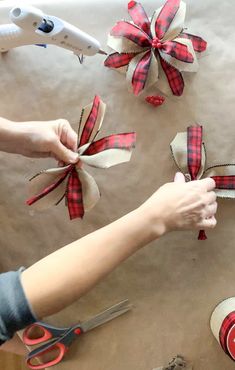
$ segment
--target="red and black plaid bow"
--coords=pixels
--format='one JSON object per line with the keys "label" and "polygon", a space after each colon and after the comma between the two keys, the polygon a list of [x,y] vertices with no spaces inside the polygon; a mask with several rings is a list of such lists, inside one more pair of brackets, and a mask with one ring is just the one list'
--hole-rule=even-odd
{"label": "red and black plaid bow", "polygon": [[[57,204],[65,197],[69,212],[70,219],[78,218],[82,218],[85,210],[93,207],[99,198],[99,191],[94,179],[83,169],[74,164],[71,164],[66,167],[44,171],[37,175],[31,179],[34,195],[26,202],[29,206],[41,200],[46,196],[50,197],[49,203]],[[79,131],[78,152],[80,156],[80,162],[94,167],[103,168],[107,168],[116,164],[128,161],[130,158],[132,149],[135,145],[136,137],[136,133],[124,133],[111,135],[95,141],[94,140],[100,129],[105,111],[105,105],[97,95],[94,99],[93,104],[88,106],[83,110],[80,122]],[[48,204],[45,203],[41,209],[48,208]],[[86,200],[87,207],[84,207],[84,196]],[[42,182],[40,184],[40,175]]]}
{"label": "red and black plaid bow", "polygon": [[[198,179],[199,172],[202,166],[202,149],[203,141],[202,143],[203,130],[202,126],[191,126],[187,128],[187,160],[189,173],[192,181]],[[216,184],[216,189],[235,189],[235,176],[211,176],[214,180]],[[199,240],[203,240],[207,239],[205,232],[201,230],[198,237]]]}
{"label": "red and black plaid bow", "polygon": [[[119,21],[111,30],[110,35],[116,38],[123,38],[129,40],[134,46],[132,51],[123,47],[117,52],[110,54],[105,61],[105,66],[117,69],[128,65],[128,70],[133,69],[131,81],[133,89],[133,93],[137,95],[144,90],[149,74],[151,64],[154,58],[159,62],[156,68],[155,75],[159,74],[157,69],[161,67],[167,79],[173,94],[178,96],[182,95],[184,87],[184,82],[181,71],[175,66],[174,59],[181,63],[181,70],[183,70],[182,63],[190,64],[193,63],[195,58],[189,50],[187,44],[182,41],[190,39],[193,51],[201,52],[205,50],[207,45],[205,41],[200,37],[184,32],[183,27],[175,26],[174,21],[175,17],[179,16],[179,9],[181,5],[181,0],[167,0],[165,4],[159,12],[156,11],[150,21],[144,9],[141,4],[135,1],[130,1],[128,5],[128,10],[133,22]],[[184,19],[183,11],[180,14]],[[137,56],[143,53],[140,58]],[[171,26],[174,31],[172,34]]]}

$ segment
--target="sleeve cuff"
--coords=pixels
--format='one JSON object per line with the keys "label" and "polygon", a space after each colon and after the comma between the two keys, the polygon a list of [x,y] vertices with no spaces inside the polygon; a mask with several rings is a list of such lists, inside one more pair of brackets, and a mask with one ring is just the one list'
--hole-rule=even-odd
{"label": "sleeve cuff", "polygon": [[0,345],[12,338],[17,331],[20,330],[37,321],[37,319],[25,295],[21,282],[21,274],[24,269],[23,267],[17,271],[12,271],[5,273],[0,274]]}

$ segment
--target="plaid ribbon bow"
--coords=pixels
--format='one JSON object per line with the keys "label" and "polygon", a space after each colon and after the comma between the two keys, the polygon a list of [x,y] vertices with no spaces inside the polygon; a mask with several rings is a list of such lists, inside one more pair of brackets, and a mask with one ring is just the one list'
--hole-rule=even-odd
{"label": "plaid ribbon bow", "polygon": [[[34,208],[41,210],[46,209],[53,205],[57,205],[64,197],[69,211],[70,219],[79,218],[83,218],[84,212],[94,207],[100,197],[100,193],[97,185],[93,177],[86,172],[83,168],[75,164],[71,164],[61,168],[56,168],[43,171],[35,176],[30,181],[30,199],[26,200],[28,205],[34,205]],[[94,141],[101,127],[105,112],[106,104],[96,95],[93,102],[82,110],[78,134],[78,151],[80,163],[99,168],[108,168],[117,164],[130,161],[132,150],[135,146],[136,138],[135,132],[117,134],[111,135]]]}
{"label": "plaid ribbon bow", "polygon": [[[191,126],[187,128],[187,133],[178,133],[170,145],[171,151],[176,165],[189,181],[209,177],[213,178],[216,184],[216,192],[218,197],[225,198],[231,198],[235,199],[235,164],[223,164],[210,167],[206,167],[206,155],[205,146],[202,140],[203,132],[202,126],[197,125],[195,126]],[[198,237],[199,240],[204,240],[207,238],[205,232],[201,230]]]}
{"label": "plaid ribbon bow", "polygon": [[135,1],[128,2],[128,11],[132,21],[120,21],[112,28],[108,38],[108,44],[115,52],[109,55],[103,64],[108,67],[126,71],[127,80],[131,86],[134,94],[138,95],[152,85],[158,82],[158,89],[166,93],[171,91],[174,95],[178,96],[182,95],[184,88],[184,82],[181,71],[196,72],[198,68],[197,58],[195,52],[201,52],[206,49],[207,43],[200,37],[184,32],[184,23],[186,8],[186,4],[180,0],[167,0],[165,4],[160,9],[156,10],[150,20],[141,4]]}

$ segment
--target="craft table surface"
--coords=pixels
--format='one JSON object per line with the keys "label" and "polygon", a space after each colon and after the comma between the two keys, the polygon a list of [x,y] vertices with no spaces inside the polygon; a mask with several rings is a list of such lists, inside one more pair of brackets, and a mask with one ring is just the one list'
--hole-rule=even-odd
{"label": "craft table surface", "polygon": [[[82,107],[92,101],[94,94],[98,93],[107,104],[107,109],[102,134],[137,130],[137,147],[130,162],[107,170],[91,170],[99,185],[102,197],[96,207],[85,216],[84,220],[69,221],[66,208],[62,204],[41,214],[35,213],[25,205],[27,180],[38,171],[54,165],[54,160],[36,160],[0,153],[1,186],[0,207],[1,217],[0,244],[2,249],[0,264],[1,271],[30,265],[60,247],[111,222],[139,205],[161,185],[172,180],[176,169],[168,146],[178,131],[184,131],[188,125],[196,122],[203,124],[209,164],[235,163],[234,139],[235,131],[235,112],[234,105],[235,83],[234,67],[235,63],[234,36],[235,1],[221,0],[187,0],[186,25],[194,32],[203,36],[208,42],[208,51],[199,59],[200,69],[197,74],[186,78],[185,94],[180,98],[169,97],[161,108],[155,109],[128,92],[124,76],[103,67],[104,56],[99,55],[87,58],[82,66],[71,52],[51,46],[47,49],[31,46],[18,48],[0,57],[0,115],[13,120],[49,120],[65,117],[76,129]],[[182,354],[194,364],[193,370],[233,370],[235,365],[221,350],[209,329],[209,318],[215,306],[224,298],[235,295],[234,281],[235,255],[234,239],[235,235],[235,202],[231,200],[219,200],[218,225],[216,229],[208,233],[208,241],[198,242],[196,232],[184,232],[172,233],[151,244],[124,263],[106,279],[88,294],[62,312],[48,319],[52,323],[63,326],[76,323],[127,297],[134,305],[133,311],[85,335],[73,345],[64,362],[57,366],[54,370],[150,370],[164,364],[176,354]],[[106,35],[116,20],[127,17],[127,0],[107,1],[84,0],[48,1],[39,0],[30,2],[39,6],[46,12],[61,17],[93,35],[106,47]],[[159,0],[142,0],[149,15],[163,3]],[[0,22],[7,23],[7,11],[14,2],[1,1]]]}

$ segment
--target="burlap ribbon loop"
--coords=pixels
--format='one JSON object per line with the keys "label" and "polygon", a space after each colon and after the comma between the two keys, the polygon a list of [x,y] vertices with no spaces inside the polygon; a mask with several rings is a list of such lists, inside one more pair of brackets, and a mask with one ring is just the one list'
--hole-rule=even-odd
{"label": "burlap ribbon loop", "polygon": [[115,165],[129,161],[136,141],[136,136],[135,132],[110,135],[95,141],[96,138],[101,128],[105,112],[106,106],[100,98],[96,96],[91,104],[85,107],[82,112],[78,132],[78,144],[79,162],[76,164],[71,164],[64,167],[49,169],[41,172],[35,176],[30,180],[29,187],[30,198],[27,200],[27,204],[38,210],[43,210],[59,203],[64,197],[69,211],[70,219],[78,218],[82,218],[85,212],[94,207],[100,197],[99,189],[93,177],[82,168],[86,165],[98,168],[108,168]]}
{"label": "burlap ribbon loop", "polygon": [[[215,191],[218,197],[235,199],[235,164],[222,164],[211,167],[207,167],[206,158],[206,152],[205,145],[202,140],[203,130],[202,126],[196,125],[187,128],[187,132],[178,133],[170,144],[170,148],[175,162],[180,171],[184,174],[187,180],[196,180],[209,177],[213,178],[216,184],[216,188]],[[201,231],[199,235],[199,239],[206,239],[205,233]]]}
{"label": "burlap ribbon loop", "polygon": [[[178,96],[182,95],[184,88],[184,81],[181,72],[196,72],[198,69],[197,57],[195,52],[201,52],[205,50],[207,45],[205,41],[200,37],[184,32],[184,23],[186,10],[186,6],[184,2],[180,0],[167,0],[165,4],[160,9],[156,10],[150,20],[141,4],[135,1],[128,2],[128,11],[132,21],[118,21],[114,27],[112,28],[108,37],[108,44],[115,52],[109,55],[105,61],[105,66],[127,72],[127,82],[131,85],[133,93],[136,95],[146,91],[150,86],[155,85],[164,92],[167,90],[165,85],[169,86],[173,94]],[[163,71],[164,77],[162,75],[161,71]]]}

